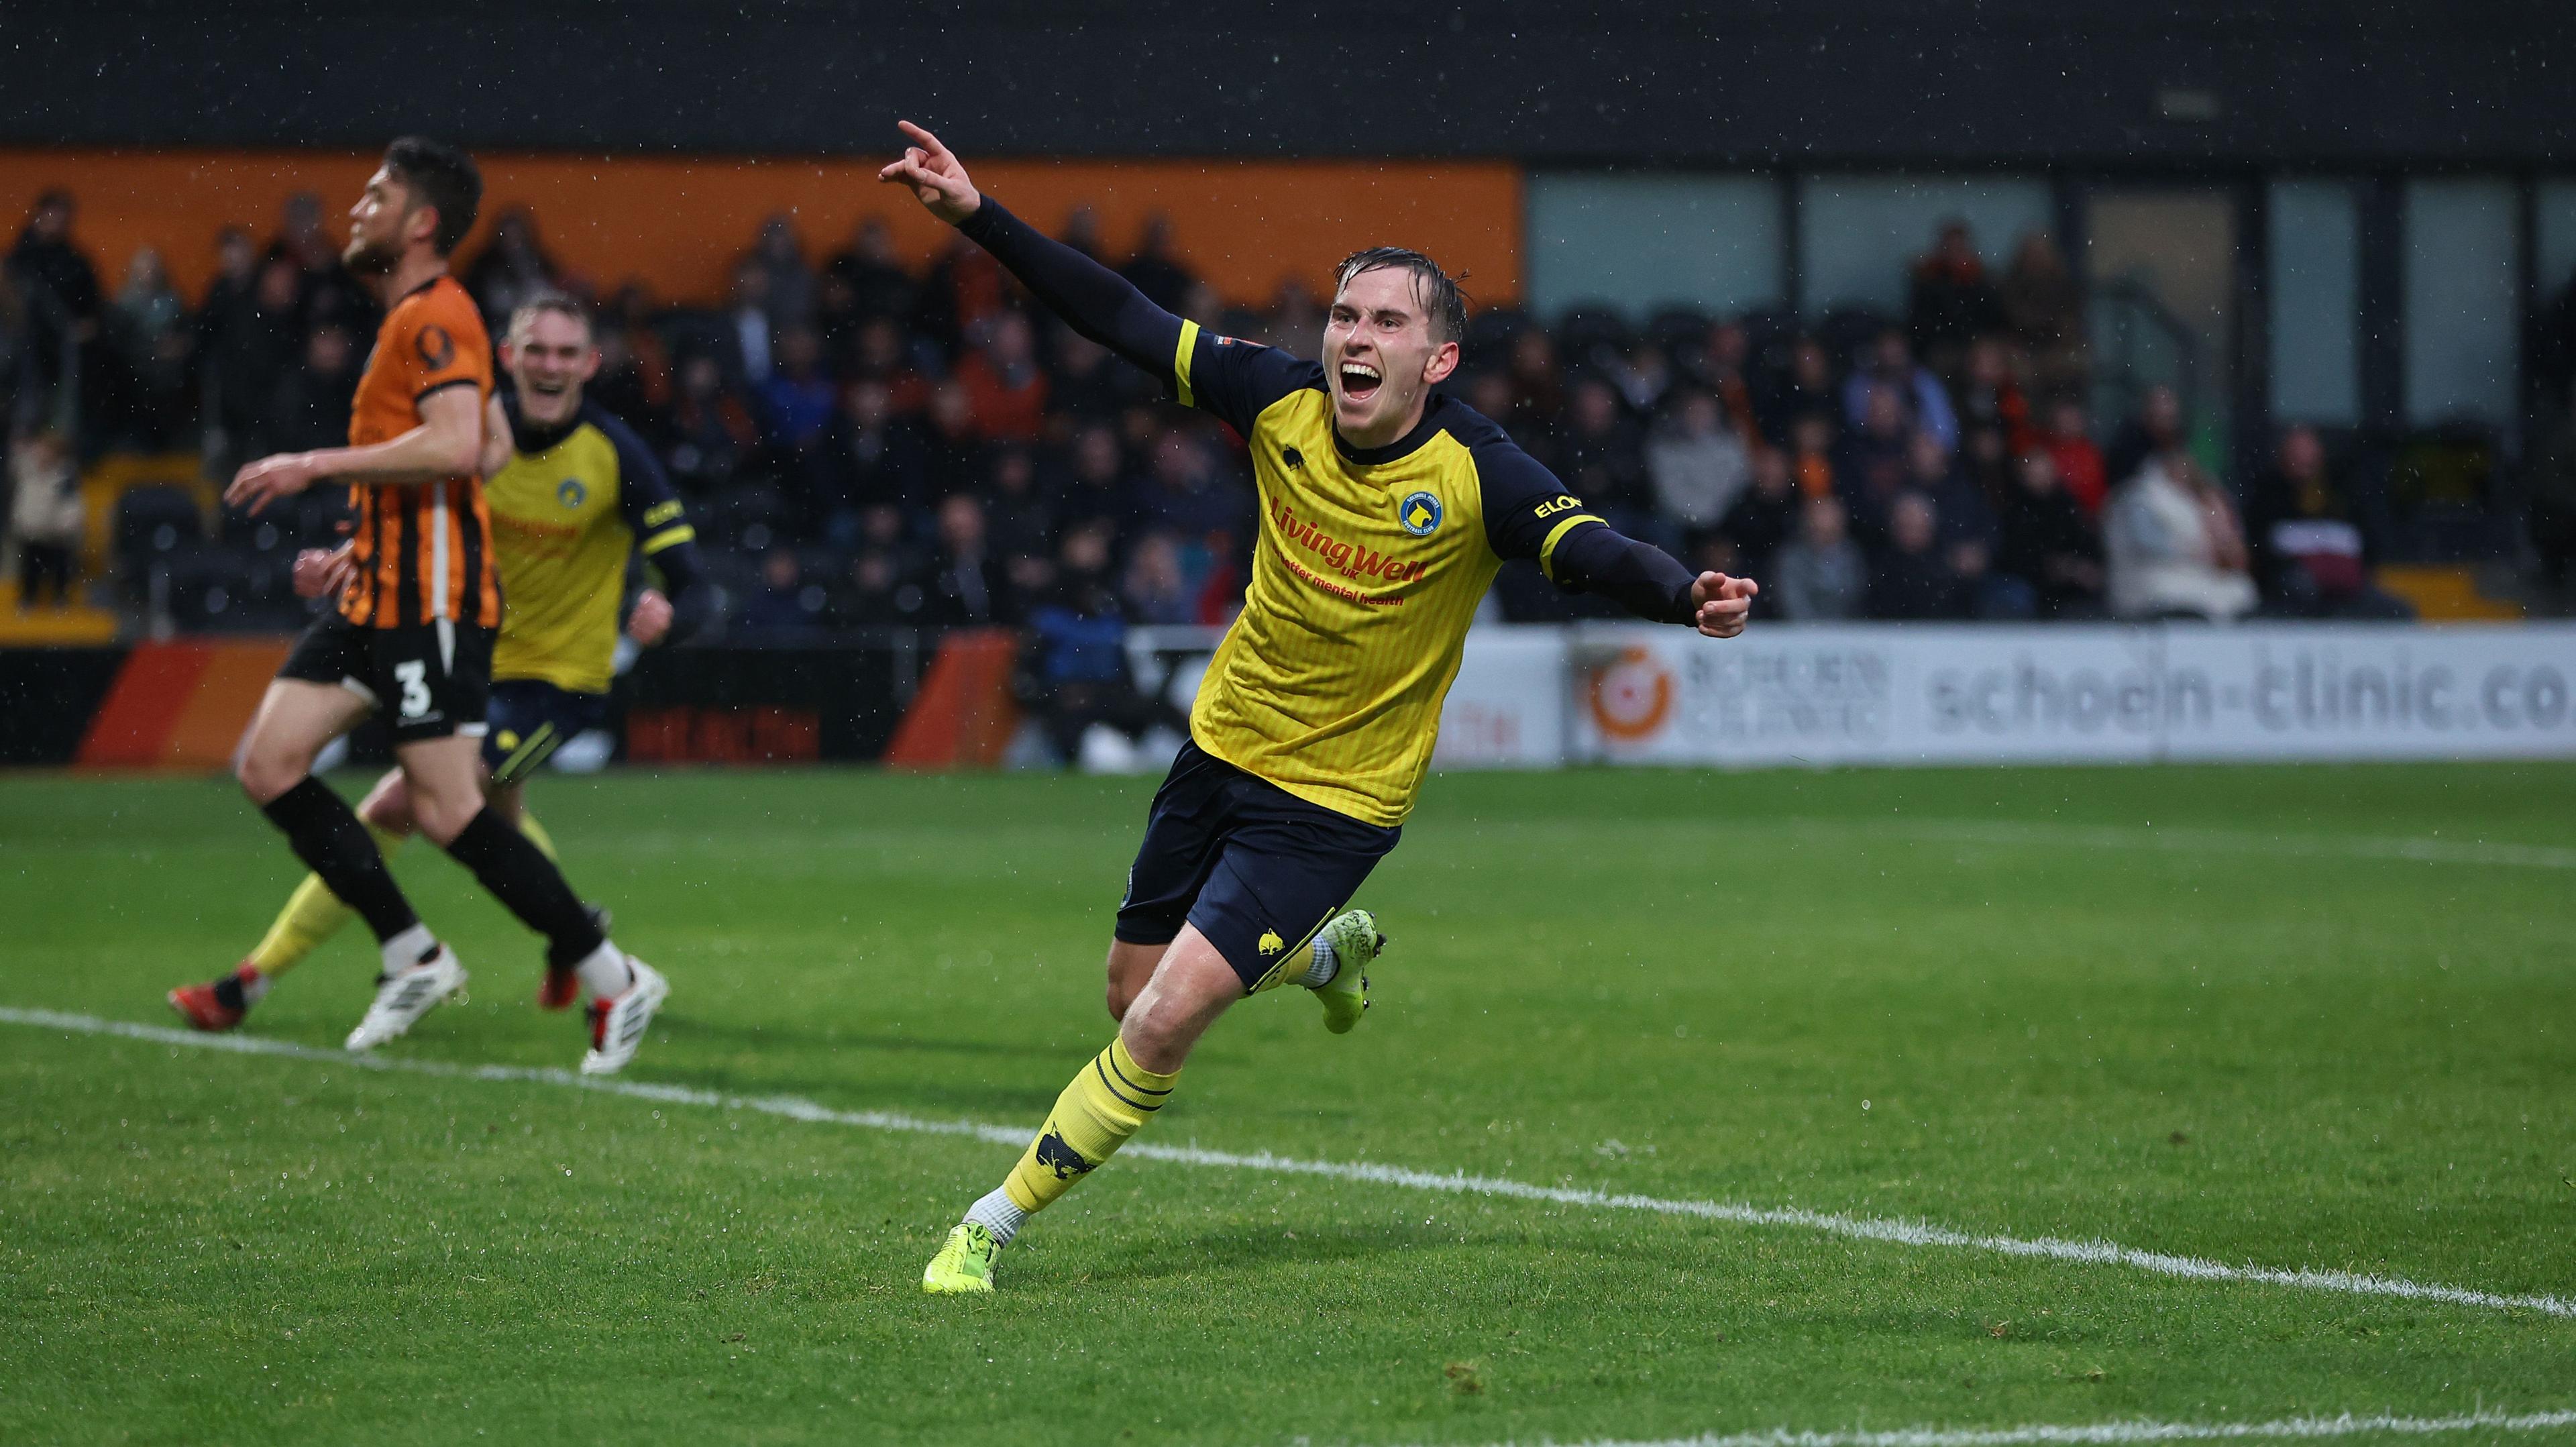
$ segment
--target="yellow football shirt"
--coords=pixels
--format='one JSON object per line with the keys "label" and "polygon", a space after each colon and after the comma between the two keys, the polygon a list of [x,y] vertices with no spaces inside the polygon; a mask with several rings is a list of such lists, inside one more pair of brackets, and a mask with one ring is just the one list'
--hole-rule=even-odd
{"label": "yellow football shirt", "polygon": [[649,451],[625,424],[587,400],[565,427],[541,428],[525,419],[514,394],[503,401],[514,434],[511,461],[484,484],[504,602],[492,673],[494,680],[540,680],[573,692],[600,693],[610,686],[628,558],[640,546],[646,557],[695,537],[679,502]]}
{"label": "yellow football shirt", "polygon": [[1579,524],[1601,524],[1494,423],[1446,395],[1436,394],[1413,432],[1382,449],[1350,449],[1336,436],[1322,366],[1285,352],[1210,334],[1184,322],[1172,369],[1178,399],[1226,419],[1248,442],[1262,514],[1244,608],[1225,636],[1201,684],[1190,723],[1201,749],[1309,801],[1374,825],[1399,825],[1413,807],[1436,741],[1442,702],[1459,669],[1468,627],[1504,558],[1534,559],[1548,569],[1558,543]]}

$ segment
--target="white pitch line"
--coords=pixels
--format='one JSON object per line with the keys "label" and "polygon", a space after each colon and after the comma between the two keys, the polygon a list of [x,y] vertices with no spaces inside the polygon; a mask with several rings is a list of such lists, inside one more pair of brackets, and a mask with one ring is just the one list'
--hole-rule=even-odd
{"label": "white pitch line", "polygon": [[2445,1417],[2409,1417],[2344,1414],[2333,1417],[2306,1417],[2243,1423],[2185,1423],[2133,1420],[2071,1425],[2039,1424],[1997,1429],[1945,1429],[1922,1427],[1893,1430],[1795,1431],[1784,1428],[1760,1432],[1643,1441],[1591,1439],[1561,1447],[2013,1447],[2017,1444],[2118,1444],[2247,1439],[2319,1439],[2376,1434],[2427,1436],[2467,1431],[2526,1432],[2576,1426],[2576,1410],[2520,1414],[2485,1412]]}
{"label": "white pitch line", "polygon": [[[2576,1300],[2545,1294],[2511,1294],[2342,1271],[2270,1268],[2137,1249],[2110,1242],[1986,1235],[1914,1221],[1540,1185],[1504,1178],[1424,1171],[1376,1163],[1324,1161],[1134,1141],[1121,1155],[1191,1166],[1319,1177],[1400,1188],[1598,1209],[1635,1211],[1761,1227],[1800,1229],[1856,1240],[1915,1247],[1942,1247],[2086,1265],[2119,1266],[2186,1280],[2249,1283],[2576,1318]],[[584,1076],[561,1069],[494,1065],[472,1066],[381,1055],[359,1055],[255,1037],[207,1034],[54,1011],[0,1007],[0,1023],[446,1078],[555,1085],[662,1103],[745,1110],[806,1122],[896,1132],[961,1136],[1009,1146],[1025,1145],[1029,1128],[969,1121],[932,1119],[895,1112],[838,1110],[801,1097],[733,1095],[681,1086]]]}

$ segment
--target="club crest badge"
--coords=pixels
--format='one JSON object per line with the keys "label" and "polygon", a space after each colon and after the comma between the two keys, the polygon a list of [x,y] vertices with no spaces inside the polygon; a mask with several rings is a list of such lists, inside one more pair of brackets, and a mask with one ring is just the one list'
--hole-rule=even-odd
{"label": "club crest badge", "polygon": [[1415,536],[1427,536],[1439,526],[1443,516],[1443,507],[1438,497],[1427,491],[1417,491],[1404,496],[1398,507],[1399,522],[1407,532]]}

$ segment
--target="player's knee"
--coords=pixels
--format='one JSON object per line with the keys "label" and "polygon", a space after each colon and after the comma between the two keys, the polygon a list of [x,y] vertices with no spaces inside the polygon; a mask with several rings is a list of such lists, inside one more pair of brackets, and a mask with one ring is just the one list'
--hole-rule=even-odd
{"label": "player's knee", "polygon": [[254,746],[241,752],[235,764],[235,777],[253,803],[265,805],[289,791],[310,771],[310,759],[295,756],[290,751]]}
{"label": "player's knee", "polygon": [[410,796],[410,814],[418,830],[442,847],[452,841],[485,806],[478,790],[458,797],[423,792],[415,789]]}
{"label": "player's knee", "polygon": [[398,786],[378,789],[364,801],[359,811],[363,819],[375,828],[389,833],[402,834],[413,831],[415,823],[407,792]]}

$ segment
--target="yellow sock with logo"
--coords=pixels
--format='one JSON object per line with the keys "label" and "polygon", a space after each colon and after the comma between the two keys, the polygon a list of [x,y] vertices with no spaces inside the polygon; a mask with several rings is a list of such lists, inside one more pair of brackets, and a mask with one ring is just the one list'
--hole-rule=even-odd
{"label": "yellow sock with logo", "polygon": [[[260,942],[246,959],[263,977],[271,979],[295,966],[354,918],[354,911],[332,894],[317,874],[306,875]],[[381,854],[389,861],[410,836],[388,832],[370,824],[366,828]]]}
{"label": "yellow sock with logo", "polygon": [[1069,1190],[1075,1182],[1115,1153],[1169,1098],[1179,1075],[1154,1073],[1138,1066],[1120,1038],[1115,1040],[1086,1065],[1060,1095],[1045,1124],[1007,1178],[1003,1188],[1012,1204],[1025,1214],[1039,1211]]}
{"label": "yellow sock with logo", "polygon": [[533,814],[522,808],[517,820],[518,830],[550,860],[560,863],[559,854],[550,836]]}

